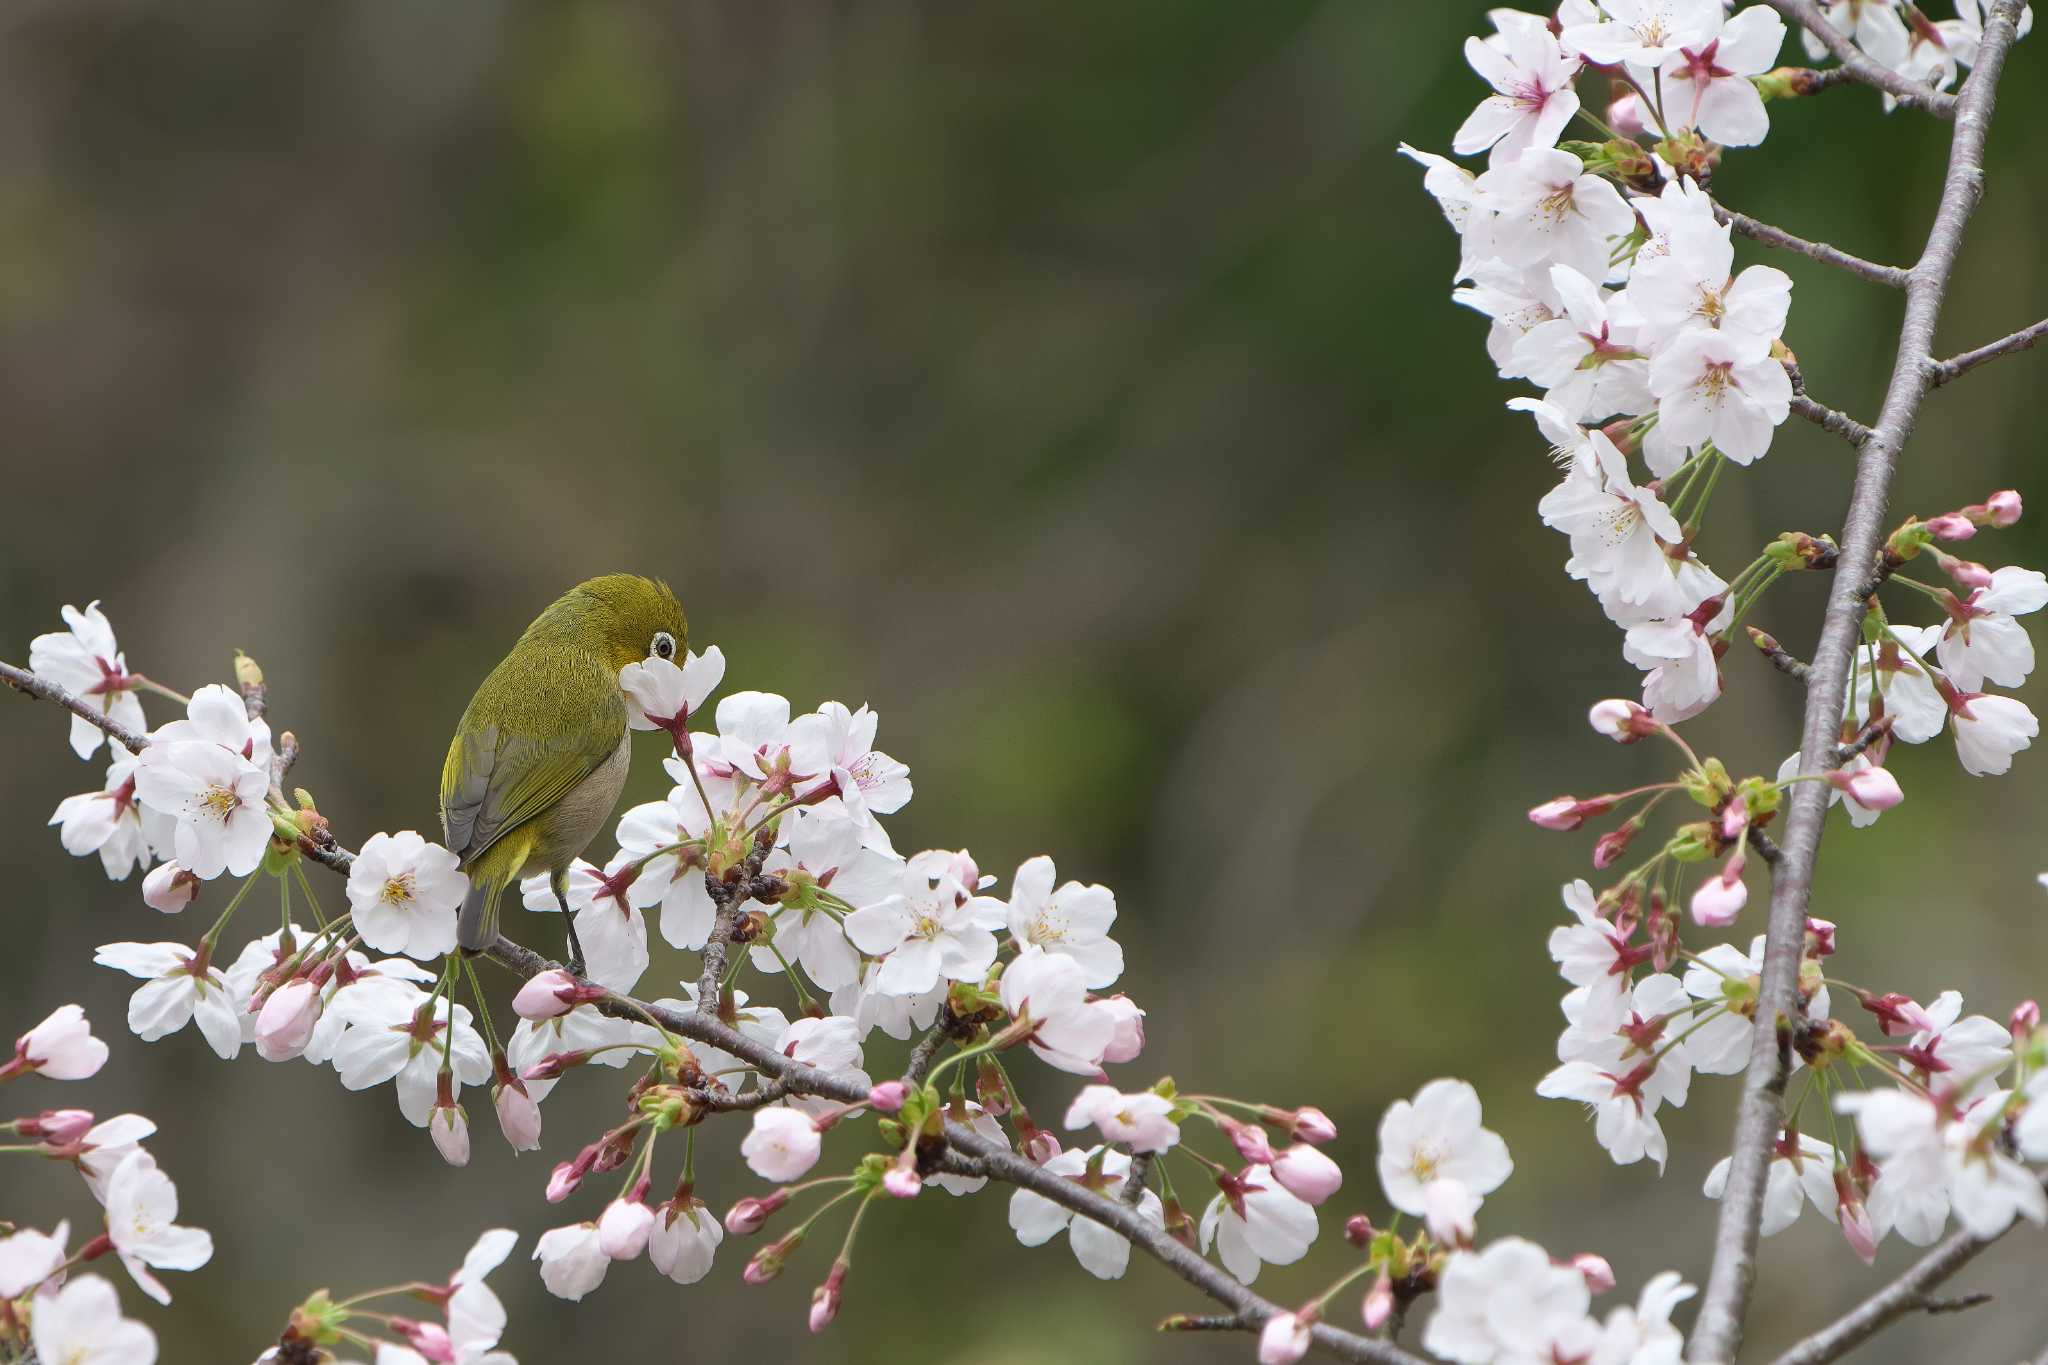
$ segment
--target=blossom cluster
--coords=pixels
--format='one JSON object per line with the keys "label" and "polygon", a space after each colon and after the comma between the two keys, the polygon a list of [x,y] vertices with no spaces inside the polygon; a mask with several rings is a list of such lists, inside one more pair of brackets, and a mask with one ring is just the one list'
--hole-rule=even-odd
{"label": "blossom cluster", "polygon": [[[8,1235],[0,1238],[0,1350],[9,1360],[32,1354],[46,1362],[120,1361],[124,1365],[153,1365],[158,1350],[155,1335],[145,1324],[123,1316],[114,1285],[96,1274],[71,1274],[78,1267],[112,1254],[144,1295],[168,1305],[172,1296],[155,1272],[198,1270],[212,1258],[213,1242],[206,1230],[179,1225],[177,1188],[144,1145],[157,1126],[141,1114],[124,1113],[103,1120],[83,1108],[44,1109],[0,1125],[17,1140],[4,1151],[73,1165],[99,1207],[104,1228],[73,1249],[68,1219],[49,1231],[8,1225]],[[0,1084],[34,1076],[57,1081],[81,1081],[97,1075],[109,1056],[108,1044],[95,1036],[81,1007],[65,1004],[16,1040],[10,1058],[0,1065]]]}

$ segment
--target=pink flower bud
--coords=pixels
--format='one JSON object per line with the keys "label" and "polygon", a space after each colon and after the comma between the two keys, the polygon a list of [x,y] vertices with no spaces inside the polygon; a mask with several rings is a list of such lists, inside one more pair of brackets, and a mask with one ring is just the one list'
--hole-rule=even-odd
{"label": "pink flower bud", "polygon": [[1707,880],[1695,892],[1690,903],[1691,914],[1696,923],[1708,927],[1724,927],[1733,923],[1747,902],[1747,885],[1741,880],[1739,860],[1731,857],[1730,864],[1735,867],[1735,874],[1730,878],[1725,867],[1722,873]]}
{"label": "pink flower bud", "polygon": [[1036,1129],[1023,1143],[1022,1150],[1027,1159],[1038,1165],[1043,1165],[1059,1154],[1061,1149],[1057,1137],[1046,1129]]}
{"label": "pink flower bud", "polygon": [[1838,769],[1828,774],[1829,783],[1858,804],[1870,810],[1883,811],[1898,805],[1903,799],[1903,792],[1895,777],[1884,767],[1865,767],[1854,772]]}
{"label": "pink flower bud", "polygon": [[1942,540],[1953,542],[1967,540],[1977,533],[1977,525],[1962,513],[1950,513],[1925,520],[1921,524],[1928,533]]}
{"label": "pink flower bud", "polygon": [[518,1078],[507,1076],[494,1090],[494,1108],[503,1134],[515,1153],[539,1149],[542,1123],[539,1107]]}
{"label": "pink flower bud", "polygon": [[1592,862],[1596,870],[1603,870],[1619,860],[1635,836],[1643,826],[1638,820],[1632,819],[1600,836],[1594,847]]}
{"label": "pink flower bud", "polygon": [[1833,1174],[1838,1203],[1838,1224],[1845,1239],[1854,1251],[1867,1265],[1874,1262],[1877,1243],[1877,1234],[1860,1193],[1850,1178],[1847,1170],[1838,1167]]}
{"label": "pink flower bud", "polygon": [[1561,796],[1531,808],[1528,813],[1529,820],[1541,827],[1555,831],[1568,831],[1578,828],[1585,818],[1581,803],[1572,796]]}
{"label": "pink flower bud", "polygon": [[1739,800],[1730,800],[1724,807],[1719,820],[1720,837],[1725,841],[1733,842],[1741,837],[1749,824],[1749,815],[1746,802]]}
{"label": "pink flower bud", "polygon": [[1994,580],[1992,572],[1983,564],[1954,557],[1939,551],[1933,551],[1937,566],[1961,587],[1970,591],[1990,587]]}
{"label": "pink flower bud", "polygon": [[722,1220],[726,1231],[734,1235],[749,1235],[758,1231],[770,1216],[786,1204],[790,1196],[786,1190],[777,1190],[764,1197],[745,1197],[736,1202]]}
{"label": "pink flower bud", "polygon": [[892,1114],[900,1111],[908,1094],[908,1087],[900,1080],[891,1080],[873,1086],[868,1094],[871,1107],[879,1112]]}
{"label": "pink flower bud", "polygon": [[1280,1185],[1309,1205],[1320,1205],[1342,1186],[1342,1173],[1337,1164],[1311,1144],[1295,1144],[1277,1155],[1269,1167]]}
{"label": "pink flower bud", "polygon": [[1316,1308],[1312,1305],[1296,1312],[1278,1313],[1267,1319],[1261,1330],[1257,1358],[1260,1365],[1293,1365],[1305,1356],[1311,1342],[1311,1330],[1316,1318]]}
{"label": "pink flower bud", "polygon": [[901,1199],[914,1198],[920,1193],[923,1181],[914,1166],[899,1162],[891,1167],[885,1175],[882,1182],[884,1190],[892,1196]]}
{"label": "pink flower bud", "polygon": [[420,1322],[393,1316],[386,1325],[402,1337],[413,1350],[430,1362],[455,1362],[458,1357],[448,1330],[440,1324]]}
{"label": "pink flower bud", "polygon": [[153,869],[144,878],[142,886],[145,903],[151,908],[167,914],[174,914],[183,910],[197,899],[202,883],[198,877],[174,861],[168,861]]}
{"label": "pink flower bud", "polygon": [[1274,1159],[1274,1152],[1263,1129],[1226,1118],[1219,1123],[1241,1158],[1248,1164],[1271,1164]]}
{"label": "pink flower bud", "polygon": [[604,998],[607,992],[601,988],[585,985],[563,970],[555,969],[540,973],[526,982],[515,995],[513,1005],[515,1012],[525,1019],[543,1020],[560,1016],[580,1004]]}
{"label": "pink flower bud", "polygon": [[2041,1010],[2038,1002],[2029,999],[2016,1006],[2010,1015],[2009,1030],[2015,1040],[2025,1039],[2030,1036],[2039,1028],[2041,1020]]}
{"label": "pink flower bud", "polygon": [[743,1273],[744,1281],[751,1284],[762,1284],[774,1279],[780,1274],[788,1258],[801,1245],[804,1234],[800,1228],[766,1247],[750,1259]]}
{"label": "pink flower bud", "polygon": [[1806,919],[1805,934],[1805,951],[1816,959],[1831,956],[1836,952],[1836,937],[1837,927],[1834,922],[1810,916]]}
{"label": "pink flower bud", "polygon": [[451,1166],[459,1168],[467,1165],[470,1155],[470,1141],[466,1112],[458,1103],[436,1104],[431,1112],[428,1126],[431,1139],[443,1159]]}
{"label": "pink flower bud", "polygon": [[1287,1122],[1290,1136],[1297,1141],[1317,1145],[1323,1145],[1336,1140],[1337,1130],[1332,1120],[1319,1108],[1305,1106],[1293,1111]]}
{"label": "pink flower bud", "polygon": [[814,1289],[809,1318],[809,1330],[814,1334],[820,1333],[835,1319],[842,1300],[843,1284],[850,1266],[843,1260],[837,1260],[834,1264],[825,1282]]}
{"label": "pink flower bud", "polygon": [[291,1060],[303,1054],[321,1017],[323,1006],[320,988],[307,978],[295,978],[272,993],[258,1015],[255,1040],[257,1051],[264,1060],[275,1062]]}
{"label": "pink flower bud", "polygon": [[584,1177],[588,1174],[596,1152],[595,1147],[588,1147],[574,1161],[559,1163],[552,1172],[545,1193],[546,1202],[559,1203],[576,1191]]}
{"label": "pink flower bud", "polygon": [[80,1109],[47,1110],[34,1117],[16,1121],[14,1127],[17,1135],[26,1138],[39,1139],[46,1145],[52,1147],[64,1147],[79,1141],[94,1126],[94,1116],[91,1112]]}
{"label": "pink flower bud", "polygon": [[614,1260],[629,1260],[637,1258],[645,1248],[655,1221],[654,1211],[638,1197],[614,1199],[605,1209],[598,1220],[598,1243],[605,1255]]}
{"label": "pink flower bud", "polygon": [[589,1061],[591,1054],[587,1049],[547,1054],[539,1061],[527,1067],[520,1073],[521,1079],[531,1081],[556,1080],[568,1070],[583,1065]]}
{"label": "pink flower bud", "polygon": [[1116,1025],[1112,1040],[1103,1055],[1103,1062],[1110,1064],[1120,1064],[1136,1059],[1145,1047],[1144,1010],[1126,996],[1118,993],[1094,1002],[1093,1009],[1109,1012]]}
{"label": "pink flower bud", "polygon": [[1375,1229],[1369,1218],[1363,1214],[1355,1214],[1347,1219],[1343,1231],[1344,1239],[1353,1247],[1362,1250],[1369,1246],[1375,1234]]}
{"label": "pink flower bud", "polygon": [[1648,131],[1648,123],[1644,116],[1643,106],[1638,96],[1630,92],[1612,100],[1605,120],[1614,131],[1624,137],[1636,137]]}
{"label": "pink flower bud", "polygon": [[1571,1266],[1580,1272],[1589,1290],[1597,1295],[1615,1288],[1616,1280],[1611,1266],[1605,1258],[1589,1253],[1581,1253],[1571,1258]]}
{"label": "pink flower bud", "polygon": [[1378,1276],[1364,1298],[1362,1308],[1363,1323],[1368,1330],[1376,1331],[1385,1325],[1391,1316],[1394,1308],[1394,1297],[1391,1278],[1383,1271]]}
{"label": "pink flower bud", "polygon": [[2022,496],[2015,490],[2001,490],[1991,495],[1983,506],[1986,517],[1994,527],[2008,527],[2016,523],[2022,515]]}
{"label": "pink flower bud", "polygon": [[1656,723],[1647,710],[1636,702],[1624,699],[1608,699],[1597,703],[1589,710],[1588,719],[1591,726],[1596,732],[1621,744],[1633,743],[1656,730]]}

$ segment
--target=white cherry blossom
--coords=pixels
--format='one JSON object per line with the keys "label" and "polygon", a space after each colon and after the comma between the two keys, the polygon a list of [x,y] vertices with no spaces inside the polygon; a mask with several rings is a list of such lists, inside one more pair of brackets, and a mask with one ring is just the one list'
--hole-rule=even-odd
{"label": "white cherry blossom", "polygon": [[1391,1206],[1416,1217],[1427,1213],[1429,1187],[1437,1181],[1455,1181],[1477,1200],[1495,1191],[1512,1173],[1514,1166],[1503,1138],[1482,1126],[1482,1108],[1476,1090],[1466,1081],[1439,1078],[1424,1085],[1411,1100],[1397,1100],[1387,1108],[1378,1129],[1378,1174]]}
{"label": "white cherry blossom", "polygon": [[1590,1292],[1580,1271],[1568,1265],[1556,1265],[1540,1246],[1519,1238],[1504,1238],[1477,1252],[1454,1252],[1446,1262],[1439,1281],[1437,1307],[1422,1337],[1423,1348],[1436,1357],[1466,1365],[1490,1365],[1494,1361],[1531,1362],[1553,1358],[1552,1348],[1564,1333],[1578,1331],[1590,1305]]}
{"label": "white cherry blossom", "polygon": [[264,805],[270,783],[266,768],[216,743],[202,740],[158,741],[144,751],[136,772],[136,792],[147,805],[175,819],[172,848],[179,863],[201,879],[210,880],[224,872],[240,878],[256,870],[271,839],[272,823]]}
{"label": "white cherry blossom", "polygon": [[1675,339],[1651,360],[1650,385],[1657,398],[1660,421],[1670,438],[1696,445],[1711,440],[1719,451],[1737,464],[1747,465],[1767,454],[1775,427],[1787,420],[1792,393],[1791,384],[1782,364],[1772,358],[1770,338],[1731,330],[1691,329]]}
{"label": "white cherry blossom", "polygon": [[161,1304],[171,1303],[170,1293],[154,1275],[153,1270],[194,1271],[210,1261],[213,1251],[212,1237],[204,1230],[177,1225],[178,1200],[175,1186],[147,1151],[135,1150],[120,1163],[109,1180],[106,1207],[107,1233],[120,1260],[141,1289]]}
{"label": "white cherry blossom", "polygon": [[1007,912],[1008,931],[1020,945],[1029,944],[1075,959],[1082,967],[1090,989],[1112,985],[1123,972],[1123,949],[1107,934],[1116,917],[1115,897],[1107,887],[1069,881],[1054,889],[1055,867],[1051,857],[1037,856],[1020,865],[1014,877]]}
{"label": "white cherry blossom", "polygon": [[395,834],[375,833],[365,840],[350,869],[346,890],[354,913],[353,923],[364,944],[374,950],[432,960],[455,950],[457,917],[470,883],[454,853],[409,829]]}
{"label": "white cherry blossom", "polygon": [[58,1365],[156,1365],[158,1350],[155,1336],[147,1326],[121,1316],[119,1299],[111,1284],[100,1276],[86,1275],[73,1278],[58,1291],[37,1300],[29,1332],[39,1360]]}
{"label": "white cherry blossom", "polygon": [[[1063,1231],[1067,1231],[1074,1255],[1085,1270],[1100,1279],[1119,1279],[1127,1267],[1131,1248],[1126,1238],[1091,1219],[1078,1218],[1069,1210],[1029,1190],[1020,1188],[1012,1194],[1009,1205],[1009,1224],[1021,1244],[1028,1247],[1041,1246]],[[1040,1168],[1048,1174],[1088,1184],[1091,1158],[1100,1155],[1099,1172],[1093,1179],[1098,1193],[1109,1198],[1121,1198],[1130,1167],[1130,1156],[1110,1148],[1070,1149],[1055,1155]],[[1139,1199],[1137,1214],[1156,1224],[1163,1224],[1165,1211],[1158,1195],[1147,1189]]]}
{"label": "white cherry blossom", "polygon": [[1466,60],[1495,93],[1483,100],[1454,135],[1453,148],[1460,156],[1490,150],[1492,165],[1510,162],[1527,150],[1550,148],[1581,105],[1572,83],[1582,63],[1563,50],[1540,16],[1496,10],[1499,33],[1495,42],[1469,37],[1465,45]]}
{"label": "white cherry blossom", "polygon": [[1635,217],[1610,180],[1587,173],[1576,155],[1554,148],[1536,148],[1493,166],[1478,182],[1498,215],[1493,225],[1495,247],[1506,264],[1523,268],[1563,263],[1596,282],[1609,276],[1610,240],[1630,232]]}
{"label": "white cherry blossom", "polygon": [[[37,636],[30,643],[29,670],[83,697],[109,719],[134,731],[148,728],[133,675],[129,674],[109,622],[95,599],[82,611],[68,604],[60,610],[67,630]],[[78,715],[70,719],[70,745],[80,759],[89,759],[103,741],[114,744],[101,729]]]}
{"label": "white cherry blossom", "polygon": [[207,1042],[223,1060],[234,1060],[243,1044],[242,1003],[234,998],[223,973],[183,944],[164,942],[149,944],[126,942],[101,946],[95,954],[94,963],[121,971],[147,982],[129,999],[128,1018],[129,1029],[145,1041],[157,1041],[195,1022]]}

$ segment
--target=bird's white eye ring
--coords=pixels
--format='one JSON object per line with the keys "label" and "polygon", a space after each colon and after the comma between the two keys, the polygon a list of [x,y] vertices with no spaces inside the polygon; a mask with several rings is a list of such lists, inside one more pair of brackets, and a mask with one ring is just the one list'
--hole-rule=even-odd
{"label": "bird's white eye ring", "polygon": [[653,637],[650,647],[650,655],[664,659],[673,659],[677,645],[674,638],[668,631],[659,631]]}

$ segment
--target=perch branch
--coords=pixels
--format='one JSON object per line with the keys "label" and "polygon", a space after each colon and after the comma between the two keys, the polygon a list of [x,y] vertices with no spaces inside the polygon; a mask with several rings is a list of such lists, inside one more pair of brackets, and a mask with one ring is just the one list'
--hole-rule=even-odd
{"label": "perch branch", "polygon": [[1750,216],[1715,204],[1716,217],[1743,235],[1766,245],[1794,252],[1816,261],[1833,266],[1872,282],[1896,289],[1905,289],[1910,272],[1902,268],[1869,261],[1828,244],[1808,240]]}

